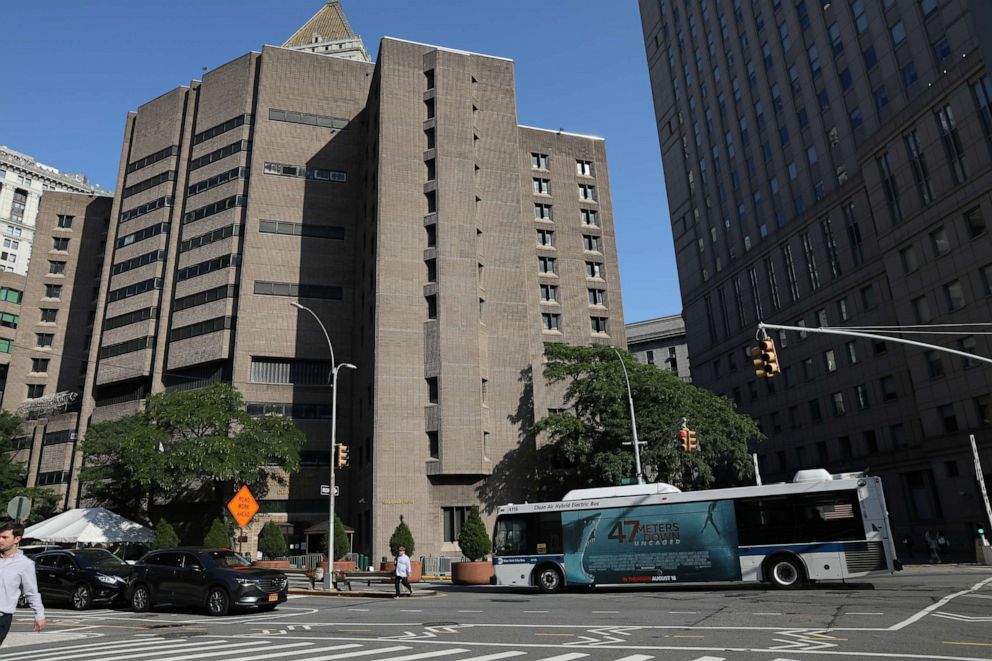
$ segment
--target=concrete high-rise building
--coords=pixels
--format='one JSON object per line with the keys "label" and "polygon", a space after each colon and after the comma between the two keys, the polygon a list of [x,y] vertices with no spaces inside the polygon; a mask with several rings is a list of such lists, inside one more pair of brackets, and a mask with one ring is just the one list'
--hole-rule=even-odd
{"label": "concrete high-rise building", "polygon": [[99,186],[91,185],[83,174],[63,173],[55,168],[38,162],[32,157],[0,145],[0,229],[2,233],[2,247],[0,251],[0,271],[26,275],[29,266],[35,227],[40,201],[44,193],[50,191],[61,191],[96,195],[107,194]]}
{"label": "concrete high-rise building", "polygon": [[627,349],[639,362],[670,371],[684,382],[692,383],[691,377],[685,325],[681,315],[677,314],[643,321],[627,323],[625,330],[628,344]]}
{"label": "concrete high-rise building", "polygon": [[307,527],[327,519],[327,499],[319,494],[328,477],[331,399],[327,342],[314,320],[289,305],[296,300],[312,309],[327,327],[337,360],[358,366],[339,375],[337,439],[350,448],[351,464],[338,473],[337,511],[354,534],[354,549],[381,556],[401,514],[413,530],[418,553],[459,555],[455,540],[470,506],[513,500],[522,486],[502,460],[510,452],[535,446],[529,427],[548,410],[562,406],[560,388],[547,387],[542,378],[544,342],[626,344],[605,147],[603,139],[517,125],[512,60],[388,38],[381,40],[376,64],[322,46],[357,43],[335,0],[327,4],[284,48],[267,46],[206,73],[199,82],[167,92],[128,114],[89,351],[91,358],[77,412],[61,413],[43,421],[54,433],[76,425],[68,447],[74,456],[60,476],[70,505],[80,501],[79,473],[87,426],[139,410],[150,393],[196,388],[218,381],[231,382],[244,394],[250,415],[291,415],[307,436],[300,470],[285,487],[273,486],[262,502],[262,518],[280,521],[296,543]]}
{"label": "concrete high-rise building", "polygon": [[[800,468],[866,469],[884,477],[892,520],[898,535],[940,527],[963,548],[985,516],[977,489],[968,435],[978,438],[987,475],[992,468],[991,369],[966,359],[890,342],[791,332],[775,333],[783,374],[766,382],[755,379],[749,354],[758,320],[786,325],[871,327],[987,323],[992,317],[992,241],[988,229],[992,214],[992,79],[977,36],[988,32],[988,14],[977,0],[924,0],[899,2],[762,0],[685,3],[672,0],[641,0],[640,6],[695,383],[726,395],[759,421],[770,440],[756,447],[765,479],[785,480]],[[987,356],[991,354],[985,326],[950,326],[912,338]]]}

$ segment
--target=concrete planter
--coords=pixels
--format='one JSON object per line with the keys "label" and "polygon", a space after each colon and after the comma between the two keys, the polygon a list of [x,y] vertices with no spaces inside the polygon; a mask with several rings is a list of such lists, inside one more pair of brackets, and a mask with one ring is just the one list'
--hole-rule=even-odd
{"label": "concrete planter", "polygon": [[493,574],[493,566],[491,561],[480,561],[476,562],[456,562],[451,564],[451,579],[453,584],[464,585],[488,585]]}
{"label": "concrete planter", "polygon": [[269,568],[282,570],[285,569],[290,569],[290,565],[289,560],[259,560],[254,563],[254,567],[263,568]]}
{"label": "concrete planter", "polygon": [[[422,579],[422,563],[418,560],[411,560],[411,573],[409,577],[409,582],[414,583],[420,582]],[[391,561],[380,563],[380,570],[384,571],[395,572],[395,562]]]}

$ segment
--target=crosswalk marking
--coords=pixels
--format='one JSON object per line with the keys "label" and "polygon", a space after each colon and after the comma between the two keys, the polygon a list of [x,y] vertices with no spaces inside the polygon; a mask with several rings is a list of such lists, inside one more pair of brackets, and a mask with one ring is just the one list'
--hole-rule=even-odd
{"label": "crosswalk marking", "polygon": [[[150,646],[144,645],[139,648],[130,644],[123,645],[123,649],[114,649],[111,655],[107,655],[107,649],[94,652],[85,652],[73,655],[72,659],[77,659],[93,657],[99,657],[99,661],[122,661],[126,659],[144,659],[170,654],[176,650],[188,648],[197,648],[201,649],[212,648],[213,652],[220,651],[219,647],[223,646],[227,648],[257,645],[256,641],[241,643],[230,643],[224,640],[207,643],[202,641],[194,642],[186,642],[172,645],[167,649],[152,652]],[[57,661],[67,658],[61,655],[55,657],[47,656],[34,657],[31,661]],[[179,659],[192,658],[188,656],[179,657]],[[167,661],[162,658],[155,661]]]}
{"label": "crosswalk marking", "polygon": [[538,661],[571,661],[575,659],[583,658],[588,656],[588,654],[582,653],[569,653],[565,654],[541,659]]}
{"label": "crosswalk marking", "polygon": [[[704,656],[693,660],[694,661],[725,661],[725,658],[723,657]],[[774,661],[779,661],[778,659]]]}
{"label": "crosswalk marking", "polygon": [[[312,648],[313,643],[305,642],[289,644],[268,646],[261,651],[267,652],[262,655],[244,656],[245,650],[232,650],[233,645],[227,645],[221,650],[214,649],[210,651],[198,654],[191,654],[183,653],[179,655],[155,660],[156,661],[186,661],[190,659],[199,659],[203,658],[220,659],[234,655],[240,661],[264,659],[285,655],[288,648],[298,648],[304,647]],[[336,648],[326,648],[329,649],[340,649],[341,645]],[[358,645],[350,645],[345,647],[353,647]],[[297,653],[303,650],[296,649]],[[272,650],[280,650],[273,653]]]}
{"label": "crosswalk marking", "polygon": [[654,657],[650,655],[645,655],[635,654],[637,655],[632,655],[615,660],[617,661],[648,661]]}
{"label": "crosswalk marking", "polygon": [[395,646],[391,647],[361,650],[353,652],[349,652],[322,656],[320,657],[308,657],[307,661],[331,661],[339,659],[349,658],[394,652],[395,651],[401,651],[411,649],[406,646]]}
{"label": "crosswalk marking", "polygon": [[[72,645],[63,647],[56,648],[59,653],[101,649],[108,648],[117,648],[123,645],[144,645],[151,646],[163,642],[161,638],[136,641],[129,643],[121,643],[120,641]],[[36,650],[22,652],[4,653],[3,657],[4,661],[13,661],[17,659],[29,659],[35,661],[40,651]]]}
{"label": "crosswalk marking", "polygon": [[496,661],[497,659],[501,659],[524,655],[526,654],[526,652],[516,651],[509,651],[503,652],[476,657],[472,657],[464,659],[460,659],[459,661]]}
{"label": "crosswalk marking", "polygon": [[[466,649],[458,648],[453,649],[437,650],[436,651],[413,654],[395,657],[390,657],[389,661],[416,661],[416,660],[463,653],[467,651]],[[324,658],[318,658],[316,659],[311,659],[308,661],[324,661]]]}

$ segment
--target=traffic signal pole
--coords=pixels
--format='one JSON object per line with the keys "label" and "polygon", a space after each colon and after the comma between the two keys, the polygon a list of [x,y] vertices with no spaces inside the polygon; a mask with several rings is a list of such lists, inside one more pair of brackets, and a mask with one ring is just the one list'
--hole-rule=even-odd
{"label": "traffic signal pole", "polygon": [[794,331],[805,333],[814,333],[849,336],[888,341],[916,346],[952,354],[987,363],[992,364],[992,358],[988,358],[969,353],[940,346],[903,338],[832,327],[806,327],[769,324],[760,321],[758,325],[759,333],[767,329]]}

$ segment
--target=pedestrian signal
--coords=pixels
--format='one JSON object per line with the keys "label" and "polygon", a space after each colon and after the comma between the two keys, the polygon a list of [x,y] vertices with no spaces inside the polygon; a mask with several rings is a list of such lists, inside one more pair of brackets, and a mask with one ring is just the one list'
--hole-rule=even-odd
{"label": "pedestrian signal", "polygon": [[770,337],[765,339],[760,340],[757,347],[752,348],[753,362],[756,376],[760,378],[770,378],[779,373],[780,369],[777,358],[774,342]]}
{"label": "pedestrian signal", "polygon": [[342,444],[337,444],[337,468],[344,468],[348,465],[349,457],[349,450],[347,446]]}

